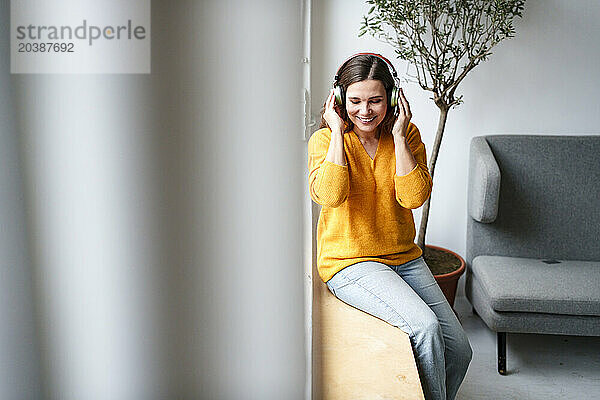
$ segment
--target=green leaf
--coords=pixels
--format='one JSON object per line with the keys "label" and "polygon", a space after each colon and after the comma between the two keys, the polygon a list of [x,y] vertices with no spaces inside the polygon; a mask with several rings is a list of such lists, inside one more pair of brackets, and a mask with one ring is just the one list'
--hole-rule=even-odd
{"label": "green leaf", "polygon": [[[373,37],[389,43],[393,47],[397,57],[408,61],[419,68],[433,83],[435,90],[451,85],[452,70],[458,68],[468,72],[481,61],[485,60],[492,54],[490,50],[501,41],[516,36],[516,31],[513,25],[515,18],[522,16],[526,0],[366,0],[369,9],[358,35],[362,36],[368,31]],[[445,44],[435,52],[430,52],[433,41]],[[464,67],[471,62],[469,69]]]}

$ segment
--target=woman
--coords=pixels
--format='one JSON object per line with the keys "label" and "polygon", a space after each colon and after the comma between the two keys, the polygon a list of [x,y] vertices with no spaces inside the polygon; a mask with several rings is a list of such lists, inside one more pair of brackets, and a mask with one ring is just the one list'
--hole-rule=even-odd
{"label": "woman", "polygon": [[421,249],[414,243],[415,226],[411,209],[419,208],[431,194],[432,180],[427,168],[425,148],[416,126],[410,122],[411,114],[408,102],[388,68],[391,63],[381,56],[369,53],[360,53],[347,60],[340,68],[323,109],[320,129],[309,139],[309,182],[311,198],[322,206],[317,232],[318,271],[321,278],[336,297],[403,330],[410,336],[425,394],[427,399],[454,399],[471,360],[472,352],[466,335],[423,259]]}

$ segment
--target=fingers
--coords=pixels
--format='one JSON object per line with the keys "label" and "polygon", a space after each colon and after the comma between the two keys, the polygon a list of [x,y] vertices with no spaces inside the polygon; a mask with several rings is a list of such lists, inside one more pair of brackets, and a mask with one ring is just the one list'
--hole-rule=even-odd
{"label": "fingers", "polygon": [[334,101],[334,89],[331,89],[328,97],[326,103],[326,109],[333,109]]}
{"label": "fingers", "polygon": [[402,89],[400,89],[398,103],[397,107],[398,111],[392,132],[394,135],[405,136],[412,115],[409,104],[404,94]]}
{"label": "fingers", "polygon": [[400,89],[399,94],[398,105],[399,111],[401,111],[403,115],[407,116],[406,104],[406,100],[402,89]]}
{"label": "fingers", "polygon": [[400,94],[399,99],[400,97],[399,106],[400,109],[400,105],[402,110],[406,118],[410,120],[412,116],[409,104],[405,96],[404,95],[402,88],[400,90]]}
{"label": "fingers", "polygon": [[333,130],[341,130],[343,127],[343,121],[340,116],[338,110],[338,106],[335,100],[335,96],[334,89],[331,89],[325,103],[325,107],[323,117],[329,126]]}
{"label": "fingers", "polygon": [[331,89],[325,105],[325,111],[332,111],[336,113],[339,117],[340,112],[340,108],[336,101],[334,89]]}

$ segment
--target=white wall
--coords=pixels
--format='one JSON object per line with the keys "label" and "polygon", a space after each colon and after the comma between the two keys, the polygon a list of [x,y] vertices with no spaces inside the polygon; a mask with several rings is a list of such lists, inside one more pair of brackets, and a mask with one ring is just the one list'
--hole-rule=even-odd
{"label": "white wall", "polygon": [[[464,94],[464,104],[450,111],[442,146],[436,167],[427,237],[427,243],[447,247],[464,256],[467,212],[466,205],[469,143],[473,136],[498,133],[534,134],[598,134],[600,130],[600,67],[600,48],[597,43],[600,33],[600,2],[593,0],[528,0],[523,18],[516,21],[517,36],[500,44],[489,59],[473,70],[459,88],[458,94]],[[363,51],[377,52],[391,59],[401,76],[406,70],[406,63],[395,58],[392,47],[367,35],[357,37],[362,18],[368,11],[368,5],[362,0],[313,0],[313,58],[313,113],[318,114],[337,68],[351,54]],[[403,84],[413,112],[413,121],[419,128],[430,158],[438,117],[437,108],[429,98],[429,92],[424,92],[415,84]],[[422,209],[414,210],[415,221],[418,227]]]}

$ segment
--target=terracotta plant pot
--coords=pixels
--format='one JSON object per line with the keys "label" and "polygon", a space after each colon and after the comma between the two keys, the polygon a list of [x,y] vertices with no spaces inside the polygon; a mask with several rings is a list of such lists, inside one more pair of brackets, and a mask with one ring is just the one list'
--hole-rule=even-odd
{"label": "terracotta plant pot", "polygon": [[458,281],[460,277],[465,271],[465,262],[463,258],[457,254],[447,249],[441,247],[430,245],[426,245],[427,248],[438,250],[450,254],[460,261],[460,266],[452,272],[447,273],[438,275],[434,273],[434,277],[442,290],[450,305],[453,307],[455,298]]}

